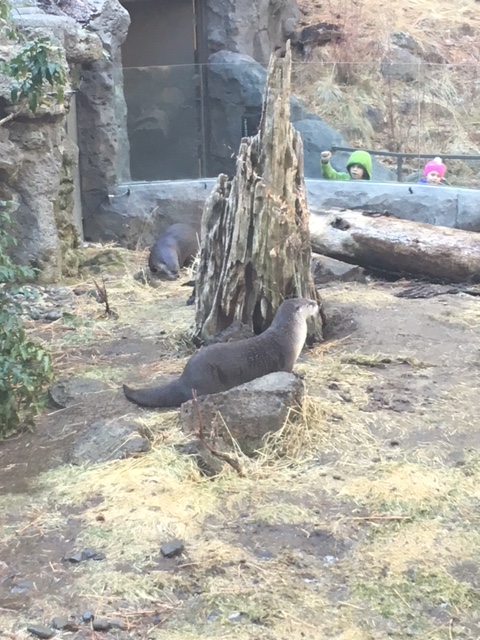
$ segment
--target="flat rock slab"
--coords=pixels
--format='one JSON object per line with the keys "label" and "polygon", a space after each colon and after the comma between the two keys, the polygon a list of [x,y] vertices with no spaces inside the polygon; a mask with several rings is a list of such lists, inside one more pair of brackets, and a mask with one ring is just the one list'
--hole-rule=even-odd
{"label": "flat rock slab", "polygon": [[81,464],[87,462],[97,463],[117,459],[121,459],[149,451],[151,447],[150,441],[139,432],[139,424],[132,419],[126,418],[114,418],[93,423],[75,442],[69,456],[69,462],[73,464]]}
{"label": "flat rock slab", "polygon": [[221,393],[200,397],[195,401],[191,400],[181,406],[180,418],[183,431],[190,434],[199,434],[199,418],[202,424],[204,437],[210,442],[220,439],[229,446],[234,438],[245,454],[251,455],[262,446],[263,439],[266,434],[273,433],[282,428],[291,408],[301,406],[304,395],[304,385],[302,380],[292,373],[276,372]]}

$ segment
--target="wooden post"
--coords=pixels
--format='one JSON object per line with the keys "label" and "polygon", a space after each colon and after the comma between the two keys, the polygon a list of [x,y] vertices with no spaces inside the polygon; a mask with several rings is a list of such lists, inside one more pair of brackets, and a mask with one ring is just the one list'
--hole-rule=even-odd
{"label": "wooden post", "polygon": [[[290,92],[291,52],[288,42],[285,58],[271,57],[259,133],[251,138],[242,138],[238,154],[235,175],[231,181],[222,173],[205,204],[202,221],[202,245],[196,280],[196,321],[195,342],[204,342],[235,322],[243,322],[259,333],[268,328],[283,298],[302,297],[319,300],[310,271],[311,255],[309,224],[303,169],[303,147],[301,138],[290,123]],[[322,322],[320,318],[309,327],[308,341],[312,342],[322,337]]]}

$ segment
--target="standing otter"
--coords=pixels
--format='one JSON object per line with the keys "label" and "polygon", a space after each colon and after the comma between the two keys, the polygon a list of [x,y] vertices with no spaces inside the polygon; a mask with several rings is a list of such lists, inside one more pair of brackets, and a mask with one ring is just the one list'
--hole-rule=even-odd
{"label": "standing otter", "polygon": [[283,300],[270,327],[258,336],[230,343],[220,343],[202,348],[189,359],[180,377],[163,386],[134,390],[123,384],[124,395],[131,401],[143,406],[152,407],[177,407],[192,398],[192,389],[199,396],[218,393],[271,373],[280,371],[291,372],[305,342],[307,334],[307,319],[316,315],[319,311],[317,303],[312,300],[301,298]]}
{"label": "standing otter", "polygon": [[168,227],[160,236],[151,249],[148,262],[150,270],[154,273],[172,280],[177,278],[181,268],[195,257],[199,249],[199,243],[196,231],[192,226],[182,223],[177,223]]}

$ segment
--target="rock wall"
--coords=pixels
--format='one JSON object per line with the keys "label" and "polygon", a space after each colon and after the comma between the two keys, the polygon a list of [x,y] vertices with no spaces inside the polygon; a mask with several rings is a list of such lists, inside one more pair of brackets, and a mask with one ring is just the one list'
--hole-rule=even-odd
{"label": "rock wall", "polygon": [[90,0],[92,18],[88,22],[89,27],[98,37],[103,45],[104,55],[89,65],[82,65],[78,82],[77,105],[78,138],[80,153],[80,171],[82,183],[82,203],[85,233],[89,234],[89,225],[96,212],[116,183],[130,179],[129,158],[129,147],[127,133],[127,111],[123,91],[123,71],[121,59],[121,46],[126,37],[130,21],[129,14],[117,0]]}
{"label": "rock wall", "polygon": [[[89,4],[75,0],[14,0],[12,14],[18,29],[29,39],[48,36],[59,49],[64,66],[70,69],[70,83],[67,89],[66,107],[42,107],[34,114],[23,114],[0,127],[0,190],[2,198],[12,202],[15,235],[18,243],[14,252],[21,263],[30,264],[40,269],[40,278],[45,282],[76,273],[78,265],[77,247],[83,235],[80,207],[79,160],[86,212],[97,206],[100,193],[102,200],[117,181],[129,179],[129,156],[120,47],[129,25],[129,16],[117,0],[89,0]],[[3,117],[13,109],[10,100],[11,79],[0,75],[0,110]],[[14,56],[21,44],[5,39],[1,43],[3,56]],[[77,121],[67,116],[69,104],[74,104],[78,120],[78,141],[80,152],[75,144]],[[88,25],[88,31],[79,24]]]}
{"label": "rock wall", "polygon": [[[40,278],[45,281],[57,280],[63,273],[70,273],[76,269],[75,249],[82,234],[74,215],[74,189],[77,149],[68,137],[66,129],[67,107],[52,105],[39,108],[35,114],[25,113],[0,126],[0,155],[3,159],[0,175],[0,190],[4,199],[11,201],[14,221],[14,233],[18,243],[14,251],[18,260],[25,264],[30,264],[40,269]],[[101,43],[94,35],[85,31],[69,16],[47,15],[31,2],[28,6],[16,6],[13,14],[18,28],[28,39],[47,36],[58,46],[64,66],[74,66],[82,62],[89,62],[102,55]],[[0,76],[0,101],[3,116],[11,112],[10,94],[11,80],[5,76]],[[3,53],[7,58],[15,54],[21,44],[4,39],[2,43]],[[70,85],[65,94],[70,95]]]}
{"label": "rock wall", "polygon": [[284,46],[286,40],[294,34],[298,16],[298,8],[296,0],[206,0],[203,19],[206,33],[206,44],[209,55],[224,50],[248,55],[260,62],[265,64],[269,62],[270,55],[275,48]]}

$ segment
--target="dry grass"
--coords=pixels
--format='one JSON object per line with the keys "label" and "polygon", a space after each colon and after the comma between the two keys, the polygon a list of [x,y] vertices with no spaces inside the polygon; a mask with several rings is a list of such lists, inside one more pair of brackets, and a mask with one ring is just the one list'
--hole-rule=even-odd
{"label": "dry grass", "polygon": [[[447,457],[458,448],[455,437],[476,437],[475,388],[455,379],[444,396],[440,392],[423,412],[422,398],[412,398],[412,414],[386,410],[366,411],[371,387],[382,383],[383,370],[408,372],[413,381],[431,373],[431,364],[410,353],[364,353],[361,344],[339,340],[315,346],[296,368],[304,375],[309,394],[302,410],[292,411],[282,430],[268,438],[255,459],[242,459],[245,475],[241,477],[227,465],[213,480],[202,476],[193,459],[181,452],[186,439],[177,422],[178,411],[147,411],[135,414],[154,444],[151,452],[139,458],[75,467],[63,464],[38,477],[35,499],[23,494],[0,496],[0,528],[3,546],[38,540],[39,550],[50,536],[62,537],[73,514],[82,522],[74,547],[91,547],[106,554],[103,562],[83,563],[65,570],[68,578],[68,601],[106,616],[128,618],[132,633],[139,626],[142,637],[272,639],[315,637],[342,640],[366,640],[389,637],[404,638],[406,628],[423,639],[450,640],[463,627],[474,629],[479,587],[460,569],[463,562],[478,566],[480,551],[478,504],[480,497],[480,458],[474,450],[465,453],[463,466],[447,465]],[[90,333],[82,333],[83,347],[117,339],[130,327],[143,339],[161,338],[167,357],[161,369],[180,370],[189,348],[185,340],[193,318],[179,281],[154,290],[133,280],[138,255],[125,252],[123,266],[115,268],[106,284],[119,319],[100,317],[94,300],[79,301],[74,322],[89,322]],[[343,285],[325,292],[329,303],[375,316],[397,305],[411,304],[373,286]],[[68,342],[61,320],[42,337],[59,351],[58,366],[62,373],[82,370],[81,348]],[[185,542],[185,553],[177,562],[160,559],[160,544],[177,536]],[[45,621],[58,613],[63,594],[48,603],[42,591],[32,597],[32,610],[41,605]],[[128,367],[128,361],[102,362],[107,380],[119,381]],[[23,640],[25,620],[7,612],[2,626]],[[465,302],[454,311],[465,322],[473,308]],[[160,611],[161,626],[149,622],[152,611]],[[431,612],[439,610],[450,616],[439,622]],[[440,427],[444,441],[435,440]],[[157,364],[147,370],[154,376]],[[390,445],[394,437],[402,446]]]}

